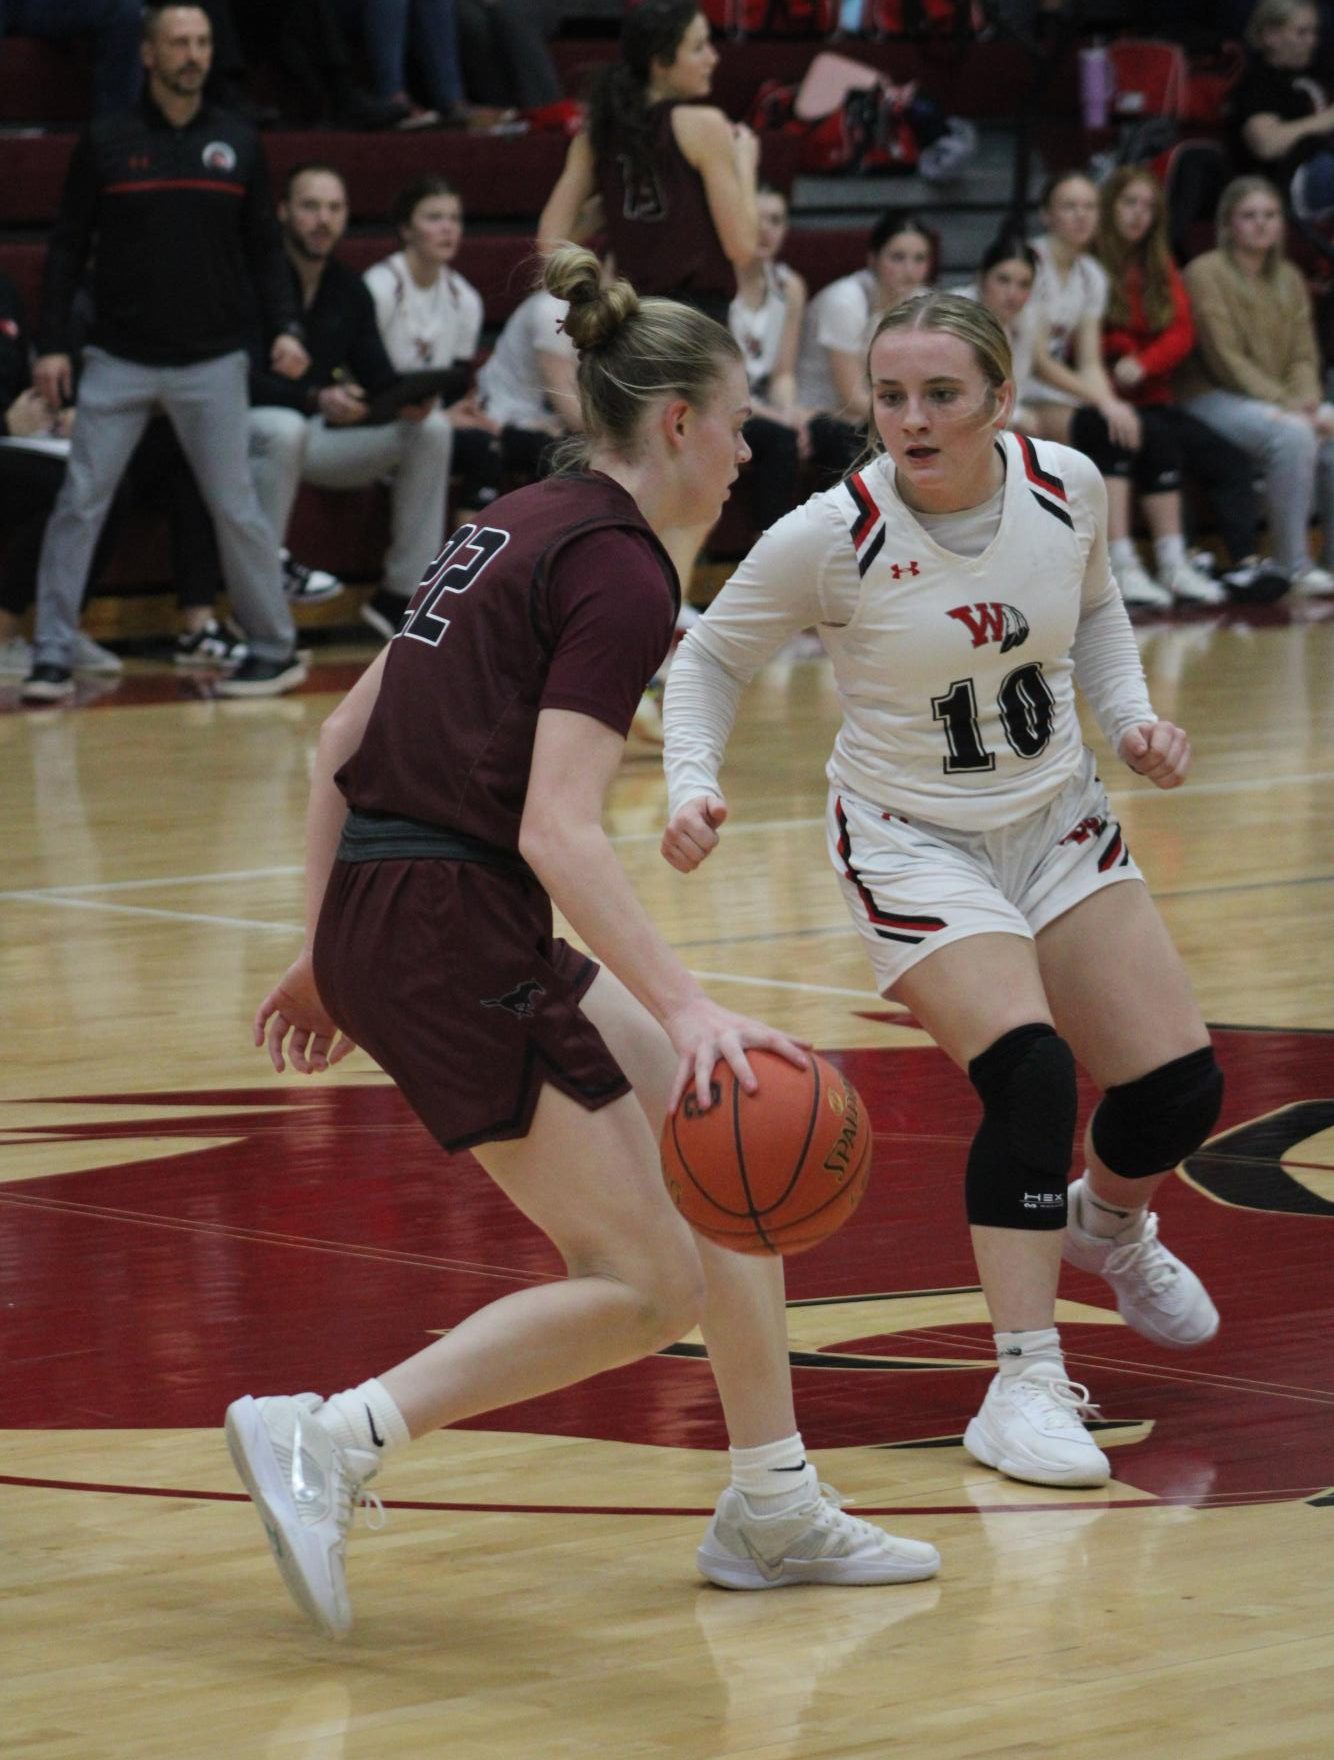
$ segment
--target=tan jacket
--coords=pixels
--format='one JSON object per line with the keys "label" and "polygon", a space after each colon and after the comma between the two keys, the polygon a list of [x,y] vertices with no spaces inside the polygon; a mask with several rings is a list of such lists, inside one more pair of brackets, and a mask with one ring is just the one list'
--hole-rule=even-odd
{"label": "tan jacket", "polygon": [[1223,250],[1213,250],[1192,260],[1184,272],[1196,325],[1196,348],[1177,374],[1175,390],[1182,401],[1212,389],[1221,389],[1292,409],[1314,406],[1321,398],[1320,363],[1309,295],[1301,274],[1290,262],[1282,261],[1274,278],[1253,278],[1239,271]]}

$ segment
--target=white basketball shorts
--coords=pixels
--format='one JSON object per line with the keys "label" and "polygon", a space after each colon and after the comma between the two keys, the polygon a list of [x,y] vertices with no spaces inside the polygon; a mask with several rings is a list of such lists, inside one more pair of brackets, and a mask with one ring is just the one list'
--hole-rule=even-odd
{"label": "white basketball shorts", "polygon": [[988,933],[1011,933],[1031,940],[1047,925],[1103,886],[1144,878],[1128,850],[1095,767],[1093,754],[1086,749],[1080,769],[1050,803],[1011,825],[987,832],[966,832],[901,817],[843,791],[831,790],[827,815],[827,843],[851,915],[865,943],[880,994],[888,994],[901,976],[921,959],[953,941]]}

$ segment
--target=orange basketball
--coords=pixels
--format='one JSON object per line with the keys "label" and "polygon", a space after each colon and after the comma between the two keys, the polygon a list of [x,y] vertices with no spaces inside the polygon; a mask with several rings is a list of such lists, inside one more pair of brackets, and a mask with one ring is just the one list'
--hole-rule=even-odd
{"label": "orange basketball", "polygon": [[711,1080],[713,1103],[701,1113],[692,1085],[664,1127],[661,1146],[665,1180],[672,1199],[690,1225],[714,1243],[741,1253],[791,1255],[817,1245],[844,1223],[858,1205],[870,1176],[872,1135],[863,1101],[849,1082],[824,1059],[808,1052],[808,1067],[801,1071],[775,1053],[755,1049],[746,1053],[760,1085],[753,1096],[744,1092],[725,1061],[716,1064]]}

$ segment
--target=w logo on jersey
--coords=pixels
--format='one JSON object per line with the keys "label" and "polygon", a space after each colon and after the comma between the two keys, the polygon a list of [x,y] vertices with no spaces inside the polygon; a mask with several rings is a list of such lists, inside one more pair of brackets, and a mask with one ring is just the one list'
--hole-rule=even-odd
{"label": "w logo on jersey", "polygon": [[973,648],[978,648],[991,642],[998,642],[1003,653],[1023,644],[1031,633],[1027,618],[1016,608],[1004,602],[983,602],[970,606],[962,606],[950,609],[946,614],[964,625],[970,632]]}

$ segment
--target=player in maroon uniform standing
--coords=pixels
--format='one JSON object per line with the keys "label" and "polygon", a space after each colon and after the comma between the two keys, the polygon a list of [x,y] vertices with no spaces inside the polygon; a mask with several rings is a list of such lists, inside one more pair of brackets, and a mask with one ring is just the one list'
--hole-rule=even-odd
{"label": "player in maroon uniform standing", "polygon": [[[392,1450],[437,1428],[634,1360],[702,1324],[728,1420],[733,1473],[697,1558],[705,1576],[731,1587],[919,1580],[939,1568],[935,1549],[847,1516],[823,1494],[796,1430],[787,1354],[782,1267],[729,1254],[693,1236],[665,1195],[656,1143],[665,1111],[692,1080],[703,1094],[720,1057],[754,1090],[745,1048],[768,1047],[801,1064],[805,1054],[791,1038],[712,1003],[669,949],[638,902],[602,828],[603,806],[641,690],[669,644],[679,595],[662,534],[716,513],[748,452],[740,430],[751,412],[741,352],[727,330],[693,309],[638,297],[623,280],[601,290],[597,259],[575,246],[550,258],[544,284],[570,305],[587,451],[584,467],[493,502],[483,526],[463,525],[421,583],[399,633],[323,727],[308,817],[307,920],[314,937],[256,1014],[255,1035],[278,1069],[324,1070],[359,1043],[377,1058],[445,1149],[471,1148],[494,1181],[563,1253],[569,1278],[516,1292],[478,1311],[418,1355],[345,1393],[237,1399],[227,1411],[228,1442],[293,1597],[323,1631],[338,1637],[352,1624],[344,1576],[344,1539],[362,1487]],[[552,900],[603,961],[602,969],[552,935]]]}

